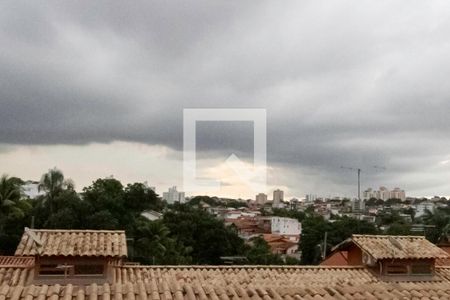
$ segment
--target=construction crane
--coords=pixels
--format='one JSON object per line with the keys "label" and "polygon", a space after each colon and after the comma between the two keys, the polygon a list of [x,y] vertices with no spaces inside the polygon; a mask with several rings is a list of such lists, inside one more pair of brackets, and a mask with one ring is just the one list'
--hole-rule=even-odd
{"label": "construction crane", "polygon": [[[340,168],[343,169],[351,170],[353,171],[357,171],[358,179],[358,200],[361,200],[360,194],[361,190],[360,185],[360,181],[362,169],[361,168],[357,168],[341,166]],[[374,166],[371,167],[375,169],[386,170],[386,168],[384,167],[374,165]]]}
{"label": "construction crane", "polygon": [[360,168],[356,168],[348,167],[341,166],[340,168],[343,169],[351,170],[353,171],[357,171],[358,177],[358,200],[360,200],[360,178],[361,170]]}

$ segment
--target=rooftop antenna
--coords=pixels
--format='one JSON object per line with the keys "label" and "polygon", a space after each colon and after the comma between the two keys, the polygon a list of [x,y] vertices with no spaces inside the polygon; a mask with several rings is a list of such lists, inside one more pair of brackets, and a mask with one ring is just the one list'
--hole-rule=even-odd
{"label": "rooftop antenna", "polygon": [[28,234],[31,239],[35,242],[37,246],[37,250],[39,254],[40,254],[42,250],[42,246],[43,244],[41,240],[36,234],[33,230],[27,227],[25,227],[25,233]]}

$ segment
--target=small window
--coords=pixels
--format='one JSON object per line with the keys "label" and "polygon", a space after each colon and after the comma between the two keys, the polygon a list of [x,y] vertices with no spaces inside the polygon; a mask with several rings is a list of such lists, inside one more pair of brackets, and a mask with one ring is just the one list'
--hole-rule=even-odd
{"label": "small window", "polygon": [[74,275],[103,275],[103,265],[75,265],[74,271]]}
{"label": "small window", "polygon": [[41,265],[39,269],[39,275],[55,275],[62,276],[67,275],[70,273],[70,269],[72,266],[65,265],[51,264],[43,264],[45,265]]}
{"label": "small window", "polygon": [[387,265],[386,273],[389,275],[398,275],[407,274],[408,270],[407,271],[407,266],[405,265],[400,264],[396,265],[392,264],[393,265]]}
{"label": "small window", "polygon": [[415,275],[428,275],[432,274],[432,271],[431,264],[419,263],[415,263],[417,264],[412,264],[411,269],[411,273]]}

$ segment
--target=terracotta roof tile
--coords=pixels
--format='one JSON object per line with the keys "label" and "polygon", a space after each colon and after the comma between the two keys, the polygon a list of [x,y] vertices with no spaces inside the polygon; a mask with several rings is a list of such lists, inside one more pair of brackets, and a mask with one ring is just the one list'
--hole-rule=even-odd
{"label": "terracotta roof tile", "polygon": [[421,236],[393,236],[371,235],[352,235],[352,241],[364,251],[376,259],[387,259],[394,258],[401,259],[438,258],[442,259],[450,257],[447,253]]}
{"label": "terracotta roof tile", "polygon": [[15,253],[16,256],[33,256],[37,255],[44,256],[95,256],[118,257],[127,257],[127,249],[125,231],[89,230],[51,230],[33,229],[32,232],[42,245],[38,245],[29,232],[24,233],[18,246]]}
{"label": "terracotta roof tile", "polygon": [[450,267],[436,267],[436,280],[427,282],[383,282],[366,268],[362,266],[332,267],[290,266],[113,266],[113,278],[110,283],[81,285],[70,284],[64,285],[33,285],[32,278],[33,267],[0,267],[0,300],[168,300],[222,300],[253,299],[270,300],[337,299],[450,299]]}
{"label": "terracotta roof tile", "polygon": [[337,251],[333,253],[320,263],[321,266],[344,266],[348,265],[348,251]]}
{"label": "terracotta roof tile", "polygon": [[0,256],[0,266],[3,268],[13,267],[24,268],[33,267],[35,262],[34,257],[29,257],[9,256]]}

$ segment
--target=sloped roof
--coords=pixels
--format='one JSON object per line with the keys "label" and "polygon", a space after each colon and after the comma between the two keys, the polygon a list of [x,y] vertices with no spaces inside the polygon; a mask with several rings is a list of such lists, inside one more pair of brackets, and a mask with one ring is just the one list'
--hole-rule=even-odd
{"label": "sloped roof", "polygon": [[337,251],[331,254],[320,263],[321,266],[344,266],[348,265],[348,252],[346,251]]}
{"label": "sloped roof", "polygon": [[376,259],[391,259],[395,258],[400,259],[421,259],[432,258],[439,259],[448,258],[449,256],[446,252],[441,249],[427,240],[426,240],[424,236],[399,236],[377,235],[353,235],[351,241],[353,242],[364,251]]}
{"label": "sloped roof", "polygon": [[437,268],[438,280],[427,282],[382,282],[363,267],[251,266],[136,266],[114,267],[114,283],[82,285],[32,285],[25,275],[20,275],[14,271],[7,273],[8,281],[0,280],[0,299],[15,300],[23,299],[32,300],[86,300],[172,300],[204,300],[208,299],[221,300],[250,299],[263,300],[324,299],[448,299],[450,295],[450,283],[448,279],[450,268]]}
{"label": "sloped roof", "polygon": [[11,267],[20,267],[24,268],[33,267],[34,265],[34,257],[29,257],[9,256],[0,256],[0,265],[2,268]]}
{"label": "sloped roof", "polygon": [[58,230],[34,229],[26,231],[23,235],[15,253],[16,256],[33,256],[37,255],[44,256],[87,256],[110,257],[127,257],[127,249],[125,231],[93,230]]}
{"label": "sloped roof", "polygon": [[[450,256],[447,258],[441,259],[437,259],[435,263],[437,267],[438,266],[450,266]],[[440,248],[448,254],[450,253],[450,247],[446,246],[439,246],[439,248]]]}
{"label": "sloped roof", "polygon": [[263,238],[267,243],[270,247],[272,251],[281,250],[286,250],[296,245],[298,245],[298,243],[292,241],[282,235],[272,234],[263,234]]}

